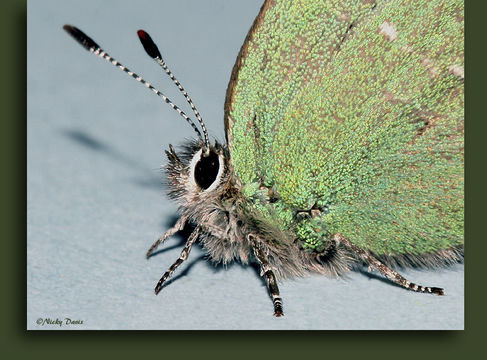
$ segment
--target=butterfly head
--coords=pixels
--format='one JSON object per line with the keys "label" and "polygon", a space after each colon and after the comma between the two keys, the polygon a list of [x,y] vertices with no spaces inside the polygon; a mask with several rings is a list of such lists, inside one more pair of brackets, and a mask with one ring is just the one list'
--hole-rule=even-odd
{"label": "butterfly head", "polygon": [[168,163],[166,168],[167,182],[170,197],[176,200],[184,207],[199,201],[207,201],[216,196],[220,196],[231,188],[231,169],[229,161],[229,153],[227,147],[216,142],[208,147],[202,141],[189,141],[178,153],[171,144],[166,154],[168,158]]}
{"label": "butterfly head", "polygon": [[201,211],[203,207],[198,207],[198,202],[207,203],[212,198],[229,196],[235,193],[231,180],[233,176],[231,175],[228,148],[216,142],[212,144],[210,143],[207,129],[199,112],[188,94],[165,63],[159,50],[149,35],[143,30],[139,30],[137,34],[145,51],[165,72],[169,76],[185,98],[193,111],[196,121],[194,121],[160,91],[144,79],[127,68],[107,53],[92,39],[79,29],[71,25],[65,25],[63,28],[88,51],[108,61],[151,90],[178,113],[191,126],[198,136],[198,140],[188,142],[178,154],[171,145],[167,153],[169,161],[166,170],[170,196],[178,201],[181,207],[186,209],[195,208],[194,212]]}

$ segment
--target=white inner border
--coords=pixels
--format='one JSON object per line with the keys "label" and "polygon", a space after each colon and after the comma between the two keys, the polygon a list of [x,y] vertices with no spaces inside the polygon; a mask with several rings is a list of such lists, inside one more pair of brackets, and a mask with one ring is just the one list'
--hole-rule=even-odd
{"label": "white inner border", "polygon": [[201,189],[197,184],[195,180],[194,173],[196,164],[200,160],[202,153],[202,149],[200,149],[193,157],[190,163],[190,181],[193,186],[198,189],[200,189],[205,192],[208,191],[214,190],[218,185],[224,169],[224,163],[223,158],[222,156],[218,154],[219,162],[219,169],[216,177],[213,183],[206,189]]}

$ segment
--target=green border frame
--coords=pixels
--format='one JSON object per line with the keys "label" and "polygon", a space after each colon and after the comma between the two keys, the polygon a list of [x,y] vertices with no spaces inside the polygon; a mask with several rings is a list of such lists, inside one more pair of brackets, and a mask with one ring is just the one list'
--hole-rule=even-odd
{"label": "green border frame", "polygon": [[307,331],[302,332],[292,331],[229,331],[192,332],[188,331],[160,332],[104,332],[100,334],[92,331],[59,332],[26,331],[26,211],[27,207],[26,186],[26,58],[27,0],[3,0],[0,25],[3,42],[1,60],[2,78],[2,120],[0,124],[2,174],[1,178],[2,220],[2,285],[0,329],[0,352],[12,358],[50,357],[77,358],[95,355],[106,357],[129,358],[146,356],[149,352],[162,358],[221,356],[235,358],[262,356],[303,358],[309,355],[318,355],[322,358],[353,356],[360,358],[376,357],[401,358],[460,358],[476,352],[482,353],[484,339],[485,299],[480,292],[484,287],[483,255],[487,254],[485,236],[481,226],[485,221],[484,163],[486,117],[480,103],[485,100],[487,80],[485,76],[485,30],[482,31],[485,11],[487,3],[470,1],[466,5],[466,67],[467,71],[466,112],[466,236],[467,240],[466,257],[465,331],[345,331],[341,332]]}

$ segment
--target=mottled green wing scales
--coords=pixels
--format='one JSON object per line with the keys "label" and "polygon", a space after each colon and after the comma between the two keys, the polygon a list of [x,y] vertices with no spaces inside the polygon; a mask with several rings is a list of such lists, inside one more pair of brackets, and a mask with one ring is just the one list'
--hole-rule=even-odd
{"label": "mottled green wing scales", "polygon": [[[463,1],[403,1],[352,3],[325,1],[267,2],[259,24],[249,38],[246,55],[241,62],[227,107],[227,131],[234,167],[253,206],[272,222],[284,229],[293,228],[309,249],[320,248],[328,235],[339,232],[359,246],[379,254],[419,254],[451,248],[463,243]],[[298,209],[308,210],[314,206],[322,209],[322,217],[297,221],[295,216]],[[279,202],[268,204],[261,190],[262,184],[278,193]]]}
{"label": "mottled green wing scales", "polygon": [[[266,1],[254,24],[255,30],[244,46],[243,66],[238,69],[238,77],[232,94],[227,95],[227,106],[232,110],[226,114],[227,137],[232,148],[238,150],[231,154],[235,164],[239,164],[239,175],[244,183],[253,182],[256,178],[272,179],[272,160],[266,156],[269,151],[273,151],[272,136],[278,129],[280,120],[291,102],[307,83],[317,78],[345,36],[351,23],[375,5],[369,1],[350,1],[347,7],[342,6],[340,1]],[[256,140],[248,146],[251,140]]]}

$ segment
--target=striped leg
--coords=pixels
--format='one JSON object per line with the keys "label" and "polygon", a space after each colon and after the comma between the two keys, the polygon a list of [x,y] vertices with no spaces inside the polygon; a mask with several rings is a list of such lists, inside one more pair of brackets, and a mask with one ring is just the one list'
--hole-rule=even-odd
{"label": "striped leg", "polygon": [[340,234],[336,234],[333,239],[338,243],[342,243],[344,245],[367,264],[375,268],[390,280],[399,285],[405,288],[418,292],[426,293],[430,293],[438,295],[444,295],[444,291],[442,288],[422,286],[411,282],[395,271],[379,261],[372,256],[368,251],[364,250],[352,243],[347,239]]}
{"label": "striped leg", "polygon": [[283,316],[283,304],[282,299],[280,296],[278,287],[275,276],[270,268],[265,270],[264,274],[269,291],[272,297],[274,309],[274,316],[278,317]]}
{"label": "striped leg", "polygon": [[168,230],[165,234],[158,238],[158,239],[150,248],[146,253],[146,257],[149,258],[152,253],[157,249],[157,247],[167,239],[179,231],[181,231],[184,227],[186,223],[187,219],[187,217],[183,216],[181,216],[173,227]]}
{"label": "striped leg", "polygon": [[274,309],[274,316],[278,317],[283,316],[283,302],[280,296],[276,278],[267,259],[267,257],[258,242],[256,242],[253,236],[250,237],[254,253],[261,267],[261,275],[265,276],[266,283],[269,291],[272,298]]}
{"label": "striped leg", "polygon": [[164,274],[158,282],[155,288],[155,292],[157,295],[160,291],[164,282],[167,280],[181,263],[186,260],[189,254],[192,247],[198,238],[199,232],[197,228],[190,236],[187,241],[185,246],[182,251],[179,258],[176,260]]}

